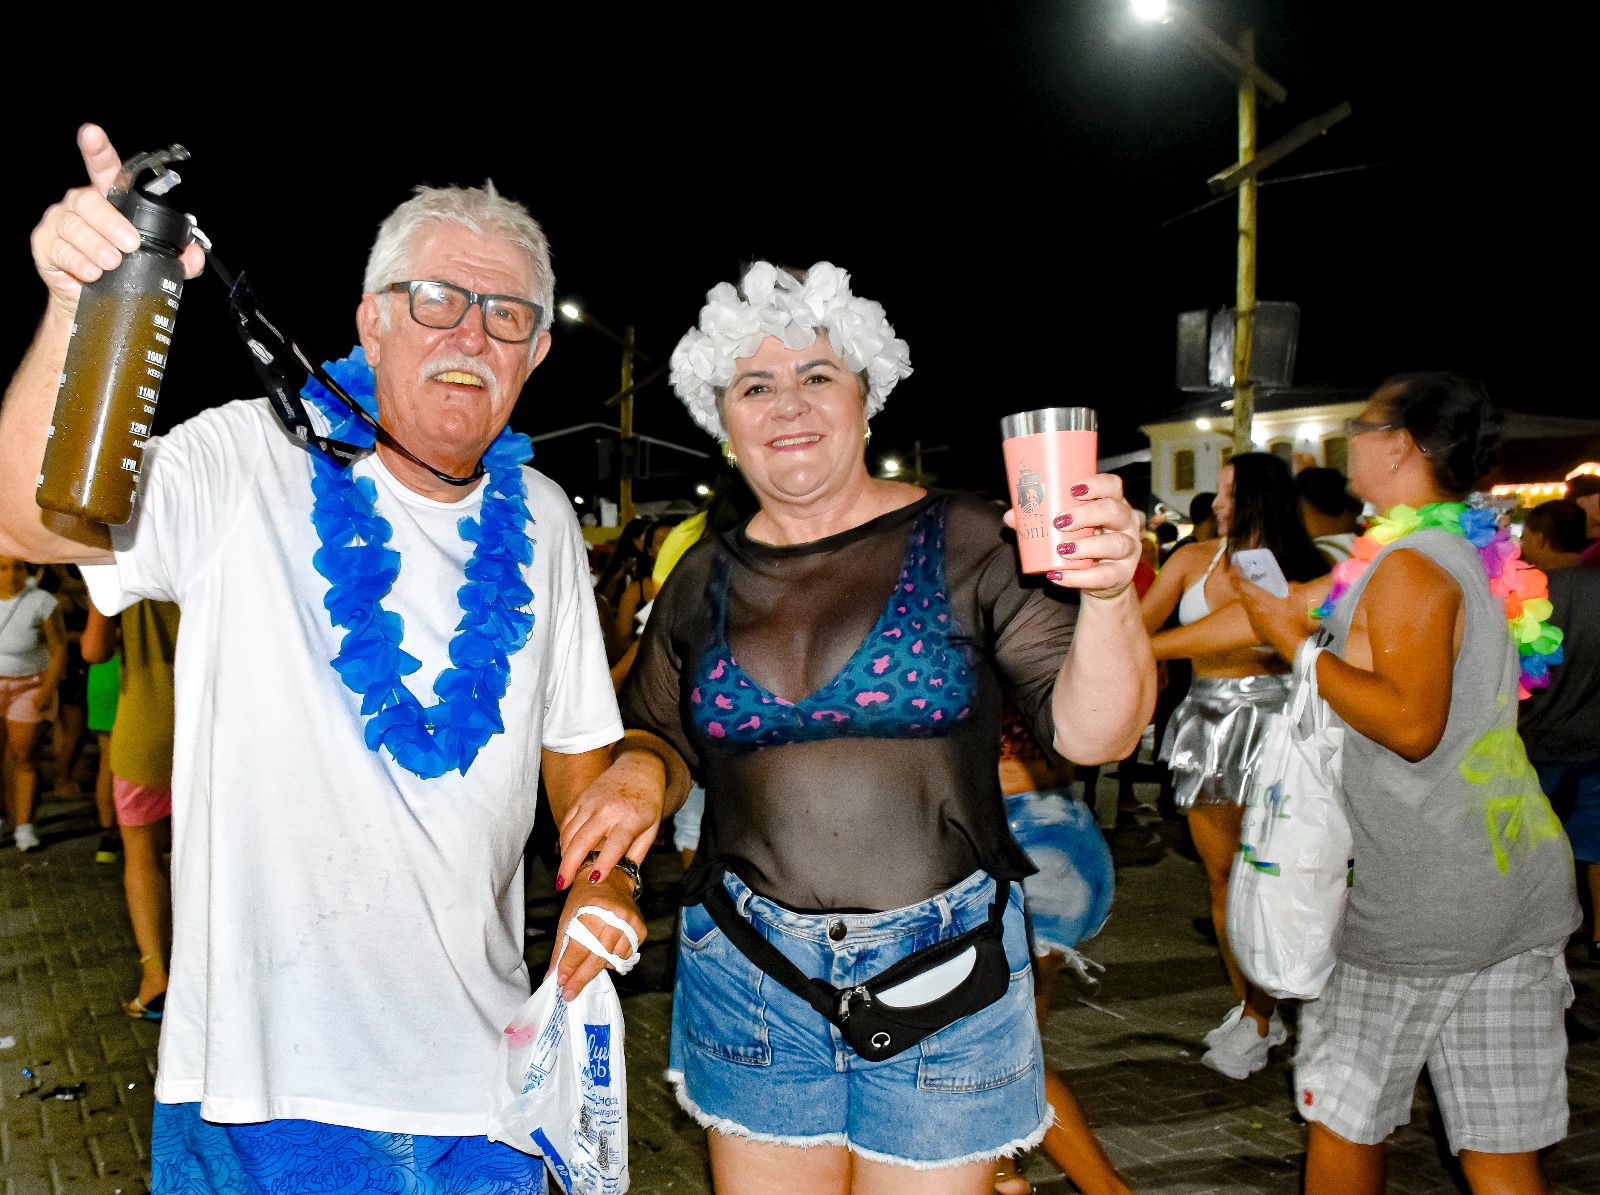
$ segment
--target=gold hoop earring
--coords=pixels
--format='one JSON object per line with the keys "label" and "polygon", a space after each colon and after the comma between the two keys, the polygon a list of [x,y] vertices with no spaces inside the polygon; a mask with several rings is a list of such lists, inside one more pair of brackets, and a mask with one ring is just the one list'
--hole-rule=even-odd
{"label": "gold hoop earring", "polygon": [[872,437],[872,430],[870,426],[865,429],[863,441],[864,445],[870,444]]}
{"label": "gold hoop earring", "polygon": [[733,450],[729,441],[725,440],[721,442],[721,453],[727,465],[731,467],[737,467],[737,457]]}

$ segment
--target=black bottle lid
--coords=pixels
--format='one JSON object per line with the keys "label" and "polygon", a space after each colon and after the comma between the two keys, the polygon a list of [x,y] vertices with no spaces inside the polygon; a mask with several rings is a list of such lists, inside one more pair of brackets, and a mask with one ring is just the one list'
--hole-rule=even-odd
{"label": "black bottle lid", "polygon": [[113,205],[130,220],[146,242],[147,247],[176,256],[192,239],[191,225],[187,215],[143,192],[136,187],[128,191],[113,190],[108,197]]}

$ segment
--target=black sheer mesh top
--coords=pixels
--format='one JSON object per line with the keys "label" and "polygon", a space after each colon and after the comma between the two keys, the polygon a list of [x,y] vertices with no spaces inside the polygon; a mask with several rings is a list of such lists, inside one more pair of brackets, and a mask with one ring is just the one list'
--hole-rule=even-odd
{"label": "black sheer mesh top", "polygon": [[654,731],[676,746],[707,790],[705,820],[684,898],[693,904],[725,867],[765,896],[797,910],[887,910],[923,901],[978,870],[1017,880],[1033,869],[1009,834],[997,774],[1004,686],[1045,743],[1053,741],[1049,700],[1057,671],[1070,643],[1077,609],[1059,590],[1019,579],[1013,546],[997,509],[969,496],[933,491],[916,502],[838,535],[799,546],[777,547],[750,540],[745,528],[703,540],[682,557],[657,599],[621,699],[625,724]]}

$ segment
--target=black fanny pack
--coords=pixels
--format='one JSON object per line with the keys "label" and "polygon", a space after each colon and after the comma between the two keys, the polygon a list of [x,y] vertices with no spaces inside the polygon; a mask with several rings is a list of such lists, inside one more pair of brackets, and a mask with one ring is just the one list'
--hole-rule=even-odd
{"label": "black fanny pack", "polygon": [[[1003,945],[1003,919],[1008,902],[1010,881],[998,878],[989,918],[981,925],[958,936],[913,953],[862,984],[843,989],[804,974],[740,914],[719,878],[703,904],[715,923],[733,945],[760,970],[806,1002],[836,1027],[853,1050],[867,1061],[880,1061],[893,1057],[947,1026],[996,1002],[1008,991],[1009,969]],[[969,949],[975,956],[965,979],[946,993],[922,1004],[884,1003],[882,995],[943,965],[956,963]]]}

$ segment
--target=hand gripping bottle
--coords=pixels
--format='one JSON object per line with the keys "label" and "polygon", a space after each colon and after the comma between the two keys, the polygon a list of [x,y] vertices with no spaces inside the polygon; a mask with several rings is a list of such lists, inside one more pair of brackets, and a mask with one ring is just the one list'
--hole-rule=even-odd
{"label": "hand gripping bottle", "polygon": [[114,270],[82,288],[38,485],[37,502],[43,508],[103,523],[120,525],[130,518],[143,455],[168,357],[184,280],[179,254],[194,239],[192,219],[159,199],[181,180],[167,165],[190,156],[180,145],[127,160],[107,197],[132,222],[142,243]]}

